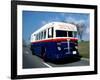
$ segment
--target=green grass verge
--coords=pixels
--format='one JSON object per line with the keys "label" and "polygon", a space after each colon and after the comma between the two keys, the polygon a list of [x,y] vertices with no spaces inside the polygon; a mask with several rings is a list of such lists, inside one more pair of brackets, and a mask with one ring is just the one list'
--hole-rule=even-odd
{"label": "green grass verge", "polygon": [[90,49],[89,45],[89,41],[81,41],[83,42],[79,42],[78,48],[80,55],[84,58],[89,58]]}

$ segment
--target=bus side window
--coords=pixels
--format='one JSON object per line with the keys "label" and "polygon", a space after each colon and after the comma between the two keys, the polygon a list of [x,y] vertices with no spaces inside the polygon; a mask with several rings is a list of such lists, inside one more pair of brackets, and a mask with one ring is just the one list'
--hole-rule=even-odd
{"label": "bus side window", "polygon": [[40,39],[40,33],[38,35],[39,37],[39,41]]}
{"label": "bus side window", "polygon": [[35,40],[37,40],[37,33],[35,36]]}
{"label": "bus side window", "polygon": [[36,35],[35,33],[32,37],[35,41],[36,39]]}
{"label": "bus side window", "polygon": [[48,38],[52,38],[53,36],[53,27],[49,28],[48,29]]}
{"label": "bus side window", "polygon": [[73,37],[73,35],[72,31],[68,31],[68,37]]}
{"label": "bus side window", "polygon": [[44,30],[44,40],[46,37],[46,30]]}
{"label": "bus side window", "polygon": [[36,34],[36,40],[38,40],[38,34]]}
{"label": "bus side window", "polygon": [[41,31],[40,33],[40,41],[41,39]]}
{"label": "bus side window", "polygon": [[41,35],[42,35],[40,31],[40,39],[40,41],[42,36]]}
{"label": "bus side window", "polygon": [[38,33],[36,37],[37,37],[37,41],[38,39]]}
{"label": "bus side window", "polygon": [[41,33],[41,39],[43,39],[43,30]]}

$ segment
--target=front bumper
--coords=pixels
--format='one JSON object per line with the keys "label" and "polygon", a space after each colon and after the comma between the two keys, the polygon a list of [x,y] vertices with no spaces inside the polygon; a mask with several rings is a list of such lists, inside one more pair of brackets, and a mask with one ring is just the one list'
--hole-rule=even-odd
{"label": "front bumper", "polygon": [[55,63],[67,63],[80,60],[81,58],[81,56],[77,54],[78,55],[67,55],[65,56],[57,55],[53,58],[48,60]]}

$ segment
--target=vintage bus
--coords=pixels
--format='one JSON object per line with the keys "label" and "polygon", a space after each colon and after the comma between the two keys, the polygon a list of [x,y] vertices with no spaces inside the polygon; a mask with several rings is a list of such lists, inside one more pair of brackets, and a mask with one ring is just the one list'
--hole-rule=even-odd
{"label": "vintage bus", "polygon": [[79,58],[80,58],[80,56],[78,50],[78,42],[77,31],[77,27],[73,24],[61,22],[52,22],[50,23],[49,23],[45,25],[33,33],[32,32],[30,43],[31,41],[31,46],[32,54],[42,57],[45,60],[49,60],[54,61],[61,60],[66,58],[67,59],[76,58],[74,57]]}

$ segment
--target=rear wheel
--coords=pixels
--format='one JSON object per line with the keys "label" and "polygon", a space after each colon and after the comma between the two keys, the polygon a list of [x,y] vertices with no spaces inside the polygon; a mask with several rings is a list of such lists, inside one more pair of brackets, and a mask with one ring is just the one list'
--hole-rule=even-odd
{"label": "rear wheel", "polygon": [[34,50],[32,50],[32,55],[34,55]]}
{"label": "rear wheel", "polygon": [[31,49],[30,47],[32,54],[33,56],[34,54],[34,49],[31,45]]}

